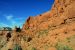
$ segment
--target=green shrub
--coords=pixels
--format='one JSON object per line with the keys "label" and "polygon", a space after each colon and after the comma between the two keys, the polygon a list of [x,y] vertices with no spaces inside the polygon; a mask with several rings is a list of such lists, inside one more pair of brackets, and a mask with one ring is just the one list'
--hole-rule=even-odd
{"label": "green shrub", "polygon": [[14,50],[22,50],[21,46],[20,46],[17,44],[16,43],[13,49]]}
{"label": "green shrub", "polygon": [[31,50],[36,50],[36,47],[35,49],[33,46]]}
{"label": "green shrub", "polygon": [[46,34],[47,35],[48,34],[48,30],[43,30],[39,31],[40,36],[41,35]]}
{"label": "green shrub", "polygon": [[62,43],[57,43],[55,47],[58,49],[56,50],[74,50],[72,48],[66,45],[60,44]]}

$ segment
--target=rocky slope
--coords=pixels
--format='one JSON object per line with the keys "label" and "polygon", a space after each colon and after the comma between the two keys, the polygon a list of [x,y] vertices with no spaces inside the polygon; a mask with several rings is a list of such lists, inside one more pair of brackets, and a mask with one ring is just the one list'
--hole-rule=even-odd
{"label": "rocky slope", "polygon": [[21,32],[12,31],[14,32],[12,32],[12,36],[7,43],[6,46],[2,47],[1,50],[9,50],[7,49],[16,50],[13,48],[19,45],[19,48],[22,48],[19,50],[75,50],[75,13],[74,15],[75,11],[75,0],[55,0],[55,1],[51,10],[47,12],[34,17],[30,16],[25,23],[22,28]]}
{"label": "rocky slope", "polygon": [[43,14],[41,14],[37,16],[33,17],[29,17],[26,22],[23,26],[22,31],[23,29],[24,34],[23,32],[23,36],[25,34],[27,36],[29,36],[33,39],[29,42],[25,44],[28,44],[27,49],[29,50],[30,48],[28,47],[33,47],[37,49],[38,50],[75,50],[75,42],[74,44],[75,40],[74,41],[75,37],[75,25],[74,27],[75,23],[75,16],[74,12],[75,14],[75,9],[74,4],[75,6],[75,0],[55,0],[54,4],[51,10]]}

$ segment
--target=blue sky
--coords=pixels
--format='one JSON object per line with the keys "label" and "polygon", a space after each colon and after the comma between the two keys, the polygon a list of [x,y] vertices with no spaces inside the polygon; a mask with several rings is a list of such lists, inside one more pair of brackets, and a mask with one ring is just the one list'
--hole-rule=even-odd
{"label": "blue sky", "polygon": [[21,28],[24,22],[25,24],[26,19],[30,16],[35,16],[39,14],[41,14],[50,10],[52,6],[52,5],[54,2],[54,0],[0,0],[0,27],[6,26],[13,27],[16,25],[17,26],[21,26]]}

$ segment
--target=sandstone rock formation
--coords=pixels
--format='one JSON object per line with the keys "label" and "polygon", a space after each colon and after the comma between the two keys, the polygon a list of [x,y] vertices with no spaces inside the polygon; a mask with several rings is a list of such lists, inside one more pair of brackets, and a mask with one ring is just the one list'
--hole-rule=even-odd
{"label": "sandstone rock formation", "polygon": [[22,34],[25,35],[23,34],[27,35],[33,38],[32,39],[30,42],[31,43],[27,43],[24,45],[29,44],[27,47],[27,48],[32,46],[33,47],[37,49],[35,50],[75,50],[74,40],[75,42],[74,38],[75,40],[74,36],[75,38],[75,25],[74,27],[75,23],[75,13],[74,15],[75,11],[75,5],[74,7],[75,3],[75,0],[55,0],[55,1],[51,10],[43,14],[33,17],[29,17],[26,22],[23,26],[23,27],[22,29],[24,33]]}

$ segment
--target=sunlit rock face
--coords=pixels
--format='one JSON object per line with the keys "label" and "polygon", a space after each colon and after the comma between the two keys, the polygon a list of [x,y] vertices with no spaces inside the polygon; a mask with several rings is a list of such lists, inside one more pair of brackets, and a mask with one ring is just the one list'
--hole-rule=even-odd
{"label": "sunlit rock face", "polygon": [[55,0],[55,1],[51,10],[45,13],[38,15],[34,17],[30,16],[25,23],[22,28],[22,30],[29,34],[28,32],[33,32],[31,34],[34,32],[45,29],[48,29],[49,26],[54,26],[59,25],[65,22],[63,21],[69,18],[73,18],[75,16],[74,12],[75,14],[75,5],[74,7],[75,3],[75,0],[67,0],[69,1],[65,0]]}
{"label": "sunlit rock face", "polygon": [[46,46],[47,48],[47,50],[65,50],[63,49],[68,50],[75,50],[74,40],[75,42],[74,38],[75,40],[74,35],[75,37],[75,25],[74,27],[75,23],[75,13],[74,15],[75,11],[75,5],[74,7],[75,3],[75,0],[55,0],[55,1],[51,10],[45,13],[38,15],[34,17],[29,17],[26,22],[23,26],[23,28],[22,29],[24,33],[23,32],[23,36],[24,34],[29,36],[33,38],[32,39],[30,43],[32,44],[30,45],[30,46],[27,46],[30,47],[31,45],[33,45],[33,47],[39,50],[44,50]]}

